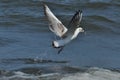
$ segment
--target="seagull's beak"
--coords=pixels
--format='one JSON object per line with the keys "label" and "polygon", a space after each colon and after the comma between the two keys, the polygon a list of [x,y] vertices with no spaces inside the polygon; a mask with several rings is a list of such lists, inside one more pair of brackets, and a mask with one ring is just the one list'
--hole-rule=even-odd
{"label": "seagull's beak", "polygon": [[79,32],[84,32],[84,29],[81,27],[79,27]]}
{"label": "seagull's beak", "polygon": [[79,32],[85,32],[83,29]]}
{"label": "seagull's beak", "polygon": [[86,35],[86,31],[82,29],[80,32],[84,32],[85,36]]}

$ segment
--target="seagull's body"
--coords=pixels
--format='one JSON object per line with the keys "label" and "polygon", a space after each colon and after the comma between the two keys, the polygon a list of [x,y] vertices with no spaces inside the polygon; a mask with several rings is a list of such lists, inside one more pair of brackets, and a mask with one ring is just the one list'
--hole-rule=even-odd
{"label": "seagull's body", "polygon": [[57,18],[51,11],[46,4],[45,6],[44,4],[44,12],[49,22],[49,29],[54,33],[61,38],[60,40],[56,40],[52,42],[53,47],[56,48],[60,48],[64,46],[72,40],[76,38],[80,32],[84,32],[83,28],[79,27],[82,17],[82,12],[80,10],[76,12],[69,24],[69,28],[67,29],[62,23],[58,18],[57,20]]}

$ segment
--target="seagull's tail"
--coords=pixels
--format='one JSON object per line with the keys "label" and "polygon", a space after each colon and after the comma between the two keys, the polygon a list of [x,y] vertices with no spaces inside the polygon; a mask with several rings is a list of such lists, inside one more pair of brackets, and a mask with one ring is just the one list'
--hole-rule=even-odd
{"label": "seagull's tail", "polygon": [[52,44],[53,47],[59,49],[58,52],[59,55],[61,51],[62,51],[64,47],[63,43],[62,46],[59,42],[59,39],[58,41],[53,41]]}
{"label": "seagull's tail", "polygon": [[63,46],[64,46],[71,41],[71,37],[69,37],[64,39],[58,40],[56,40],[52,42],[52,46],[55,48],[59,48]]}

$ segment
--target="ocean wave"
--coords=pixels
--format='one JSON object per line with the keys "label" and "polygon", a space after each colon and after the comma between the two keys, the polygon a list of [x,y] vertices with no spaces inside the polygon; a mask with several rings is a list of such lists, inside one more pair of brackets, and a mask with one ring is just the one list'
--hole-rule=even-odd
{"label": "ocean wave", "polygon": [[15,59],[2,59],[0,60],[2,64],[3,63],[13,63],[22,62],[26,64],[32,64],[45,63],[67,63],[69,61],[56,61],[52,60],[40,59],[34,58],[36,59],[30,58],[19,58]]}
{"label": "ocean wave", "polygon": [[33,74],[29,74],[19,71],[12,71],[14,72],[8,71],[0,71],[1,75],[0,80],[120,80],[120,73],[118,72],[107,69],[98,68],[94,67],[90,67],[92,68],[85,69],[84,72],[70,73],[63,73],[65,74],[59,73],[55,73],[57,72],[53,73],[39,74],[37,75]]}
{"label": "ocean wave", "polygon": [[82,26],[87,30],[89,31],[93,31],[101,33],[117,34],[120,33],[118,30],[119,30],[119,27],[117,22],[115,21],[114,20],[114,19],[108,17],[108,16],[97,14],[99,15],[94,14],[96,15],[90,15],[84,16],[84,18],[82,22]]}
{"label": "ocean wave", "polygon": [[104,16],[96,15],[92,15],[90,16],[86,16],[86,17],[97,20],[101,21],[106,22],[114,23],[114,21]]}
{"label": "ocean wave", "polygon": [[106,69],[94,68],[89,68],[91,69],[87,69],[89,70],[83,73],[78,73],[74,74],[70,75],[72,74],[67,75],[60,80],[119,80],[120,78],[120,73],[112,71]]}
{"label": "ocean wave", "polygon": [[19,41],[12,39],[11,39],[0,37],[0,47],[7,46],[12,43],[15,43]]}

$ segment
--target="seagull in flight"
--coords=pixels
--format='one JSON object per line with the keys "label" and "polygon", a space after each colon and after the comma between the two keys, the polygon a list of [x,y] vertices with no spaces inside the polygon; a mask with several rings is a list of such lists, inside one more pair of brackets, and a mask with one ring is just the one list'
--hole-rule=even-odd
{"label": "seagull in flight", "polygon": [[68,26],[70,28],[65,27],[61,21],[55,16],[46,4],[44,4],[44,13],[48,21],[49,25],[49,29],[55,34],[59,37],[61,38],[58,40],[56,40],[52,41],[52,46],[55,48],[59,48],[58,54],[61,52],[64,46],[77,37],[80,32],[84,32],[83,28],[79,26],[81,25],[80,24],[82,17],[82,11],[80,10],[76,11],[76,12],[72,18]]}

